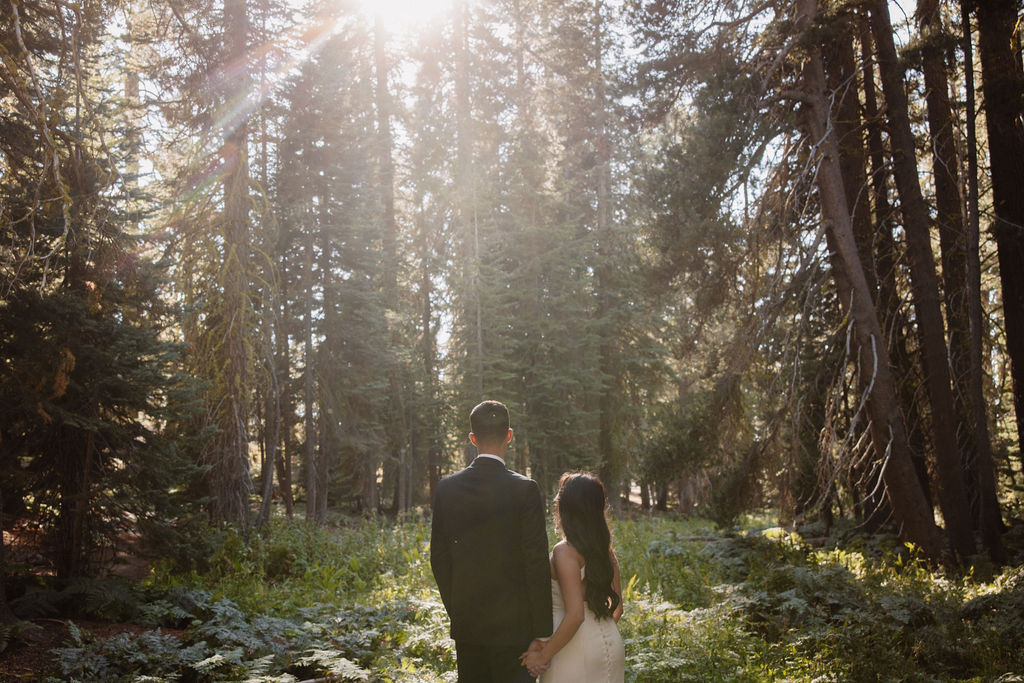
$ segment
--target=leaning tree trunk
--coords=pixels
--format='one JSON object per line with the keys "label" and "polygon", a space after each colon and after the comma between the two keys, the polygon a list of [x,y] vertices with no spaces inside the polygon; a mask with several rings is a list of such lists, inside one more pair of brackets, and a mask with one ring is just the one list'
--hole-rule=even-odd
{"label": "leaning tree trunk", "polygon": [[1006,339],[1006,349],[1010,362],[1019,447],[1024,447],[1024,265],[1024,194],[1021,190],[1021,181],[1024,176],[1024,124],[1021,120],[1024,94],[1024,83],[1017,36],[1018,4],[1015,0],[985,0],[976,3],[979,41],[995,220],[992,230],[997,243]]}
{"label": "leaning tree trunk", "polygon": [[839,154],[839,165],[844,181],[844,186],[859,256],[869,290],[874,294],[877,290],[877,278],[873,252],[874,229],[872,224],[866,173],[867,161],[862,130],[862,123],[856,86],[857,68],[853,44],[853,24],[852,18],[826,47],[823,54],[828,86],[835,95],[836,103],[833,122]]}
{"label": "leaning tree trunk", "polygon": [[987,414],[983,388],[982,308],[981,303],[978,165],[974,76],[970,15],[966,0],[961,0],[962,40],[965,68],[967,135],[967,195],[965,296],[968,304],[969,340],[969,403],[980,447],[976,466],[979,497],[978,518],[977,523],[981,531],[983,541],[994,561],[1005,562],[1005,551],[1002,544],[1003,523],[997,495],[995,465],[990,445]]}
{"label": "leaning tree trunk", "polygon": [[[818,143],[821,154],[816,181],[819,190],[822,218],[832,235],[843,276],[850,285],[852,296],[842,303],[850,315],[859,371],[864,377],[873,446],[881,458],[885,453],[888,460],[883,470],[885,486],[902,538],[919,546],[928,557],[938,558],[942,551],[941,538],[929,505],[918,482],[907,446],[905,430],[899,411],[887,353],[864,272],[859,259],[840,169],[838,163],[839,155],[829,118],[823,62],[820,49],[812,43],[808,48],[808,57],[804,70],[807,103],[805,121],[811,139]],[[816,13],[816,0],[800,0],[798,21],[806,28],[813,24]]]}
{"label": "leaning tree trunk", "polygon": [[893,168],[904,226],[911,277],[911,289],[927,389],[931,407],[933,445],[939,490],[939,499],[951,547],[960,562],[975,552],[975,547],[966,491],[961,470],[961,459],[956,440],[956,415],[950,383],[943,322],[929,226],[929,213],[919,184],[914,138],[910,125],[907,98],[896,52],[887,0],[873,0],[870,6],[870,22],[878,54],[878,65],[886,104],[892,150]]}
{"label": "leaning tree trunk", "polygon": [[[856,85],[857,67],[853,44],[853,25],[852,21],[846,23],[845,27],[825,49],[823,54],[828,84],[836,99],[835,117],[833,122],[839,154],[839,165],[859,258],[869,290],[875,298],[878,290],[874,251],[875,230],[872,223],[867,178],[867,154],[865,149],[860,109]],[[854,507],[868,530],[876,530],[890,514],[883,491],[868,485],[868,491],[862,496],[860,491],[855,491]],[[843,299],[848,300],[852,289],[842,276],[833,235],[827,236],[833,270],[837,277],[837,291]],[[868,481],[881,462],[864,460],[851,474],[855,482]],[[859,386],[862,392],[867,386]]]}

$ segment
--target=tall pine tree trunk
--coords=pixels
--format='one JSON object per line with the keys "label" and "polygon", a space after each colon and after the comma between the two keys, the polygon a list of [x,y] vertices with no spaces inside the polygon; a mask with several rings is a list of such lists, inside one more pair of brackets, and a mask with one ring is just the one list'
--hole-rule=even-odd
{"label": "tall pine tree trunk", "polygon": [[247,424],[249,415],[248,354],[246,339],[248,328],[248,290],[249,248],[248,237],[249,185],[247,108],[239,105],[248,97],[247,45],[249,32],[246,0],[224,0],[223,11],[224,47],[224,72],[240,68],[241,75],[223,79],[228,88],[223,107],[240,112],[230,121],[221,154],[224,167],[224,212],[222,223],[224,258],[221,274],[223,305],[218,353],[222,375],[216,384],[218,393],[218,426],[220,430],[212,456],[210,475],[213,518],[239,524],[247,532],[249,524],[248,498],[251,487],[249,464]]}
{"label": "tall pine tree trunk", "polygon": [[286,514],[290,520],[294,512],[294,502],[292,468],[293,438],[296,423],[293,394],[290,385],[291,365],[289,351],[289,329],[287,323],[289,311],[287,304],[287,278],[281,278],[280,294],[281,302],[276,316],[275,345],[276,350],[275,373],[280,383],[278,393],[278,407],[280,426],[278,457],[276,463],[278,480],[284,502]]}
{"label": "tall pine tree trunk", "polygon": [[[941,540],[929,506],[920,487],[908,450],[904,426],[900,416],[887,353],[864,272],[859,259],[840,169],[838,151],[830,124],[823,64],[820,50],[811,43],[804,73],[807,100],[805,119],[810,137],[820,145],[819,169],[816,176],[823,219],[832,235],[843,274],[853,291],[850,300],[842,302],[852,320],[854,342],[863,385],[867,386],[867,408],[871,421],[872,444],[879,456],[887,459],[883,471],[886,490],[903,539],[917,544],[930,557],[937,558],[941,553]],[[816,0],[798,0],[799,22],[805,30],[813,24],[817,11]]]}
{"label": "tall pine tree trunk", "polygon": [[[484,367],[479,240],[477,220],[473,155],[472,112],[470,98],[469,32],[470,12],[468,0],[457,0],[454,15],[456,123],[456,168],[455,185],[457,234],[463,245],[465,279],[469,286],[463,308],[467,330],[472,329],[475,342],[469,345],[468,372],[470,379],[467,389],[475,392],[478,399],[484,399]],[[467,460],[471,451],[467,445]]]}
{"label": "tall pine tree trunk", "polygon": [[1003,522],[998,501],[995,463],[991,449],[983,384],[982,307],[981,302],[979,200],[974,67],[970,14],[967,0],[961,0],[962,42],[965,67],[967,150],[967,194],[965,298],[968,304],[969,339],[969,365],[968,402],[979,448],[976,465],[979,503],[977,524],[981,531],[983,541],[994,561],[1002,562],[1006,559],[1002,542]]}
{"label": "tall pine tree trunk", "polygon": [[318,525],[326,525],[330,471],[334,454],[338,450],[336,445],[338,420],[336,408],[339,382],[331,380],[336,376],[338,363],[334,350],[341,346],[336,337],[339,326],[337,322],[337,308],[332,303],[333,298],[330,293],[334,292],[332,263],[333,257],[331,203],[326,198],[330,196],[330,188],[322,176],[319,191],[318,220],[320,244],[319,263],[319,282],[322,295],[324,340],[316,349],[318,424],[318,446],[316,450],[316,471],[315,520]]}
{"label": "tall pine tree trunk", "polygon": [[614,444],[613,431],[616,421],[618,374],[615,361],[615,318],[613,305],[611,260],[614,240],[611,223],[611,145],[608,129],[608,118],[604,68],[605,32],[602,0],[596,0],[593,5],[592,27],[594,96],[593,111],[596,127],[597,216],[596,221],[598,262],[595,271],[598,306],[597,316],[600,322],[599,370],[602,378],[599,399],[598,454],[601,465],[600,472],[612,510],[621,509],[621,479],[625,469],[621,454]]}
{"label": "tall pine tree trunk", "polygon": [[921,0],[918,7],[923,45],[922,56],[929,129],[931,138],[938,227],[939,231],[944,294],[955,407],[958,417],[958,441],[961,451],[974,528],[983,531],[983,539],[993,558],[1001,558],[1003,554],[1000,534],[1002,525],[993,473],[994,469],[984,408],[979,412],[973,403],[984,398],[972,391],[974,379],[972,366],[971,307],[975,306],[980,317],[980,282],[975,286],[969,281],[968,230],[961,202],[960,164],[954,138],[954,118],[949,96],[942,38],[944,34],[938,0]]}
{"label": "tall pine tree trunk", "polygon": [[1024,123],[1022,119],[1024,88],[1019,39],[1017,33],[1019,3],[1015,0],[985,0],[976,2],[979,42],[978,48],[981,64],[995,221],[992,230],[997,244],[1006,339],[1006,350],[1010,363],[1019,447],[1024,448],[1024,264],[1024,194],[1021,190],[1021,180],[1024,176]]}
{"label": "tall pine tree trunk", "polygon": [[932,444],[936,458],[935,466],[939,485],[939,501],[951,547],[960,562],[975,552],[975,548],[970,520],[967,495],[961,470],[961,460],[956,438],[956,415],[951,388],[942,315],[939,300],[938,285],[931,245],[928,209],[921,191],[903,76],[900,69],[886,0],[872,0],[870,7],[871,28],[878,54],[878,64],[886,104],[892,150],[893,168],[904,226],[911,277],[911,288],[927,389],[930,402],[933,433]]}
{"label": "tall pine tree trunk", "polygon": [[140,226],[139,176],[142,147],[142,124],[143,112],[140,95],[140,82],[139,65],[141,40],[138,32],[139,12],[136,4],[133,0],[127,3],[126,18],[129,46],[125,68],[125,109],[126,115],[125,128],[127,152],[125,167],[125,183],[129,198],[129,220],[136,233]]}
{"label": "tall pine tree trunk", "polygon": [[[932,504],[931,484],[924,454],[927,448],[923,432],[925,423],[921,414],[916,388],[919,384],[906,333],[908,324],[902,308],[902,296],[897,278],[899,255],[893,224],[896,212],[889,199],[889,181],[890,175],[883,138],[883,121],[878,107],[875,81],[874,54],[869,22],[866,15],[858,14],[858,30],[862,53],[864,111],[866,120],[866,134],[870,164],[871,187],[876,243],[874,252],[878,282],[876,309],[885,339],[889,342],[889,354],[894,367],[894,377],[915,469],[927,500]],[[881,523],[888,515],[887,510],[879,509],[868,520],[869,529]]]}
{"label": "tall pine tree trunk", "polygon": [[967,301],[964,290],[966,278],[966,238],[960,199],[959,161],[955,147],[952,110],[949,97],[943,46],[940,42],[943,34],[938,0],[921,0],[918,6],[922,44],[922,62],[926,94],[927,116],[930,136],[938,232],[940,241],[943,288],[949,343],[950,364],[953,375],[954,396],[961,428],[959,442],[966,457],[973,458],[975,439],[965,418],[969,359]]}
{"label": "tall pine tree trunk", "polygon": [[274,320],[276,316],[276,303],[273,299],[272,287],[268,286],[264,290],[264,298],[267,303],[266,309],[268,313],[263,334],[264,349],[263,354],[267,377],[264,400],[263,457],[261,464],[261,479],[262,483],[261,502],[255,525],[257,530],[261,530],[270,517],[274,487],[274,475],[280,441],[280,387],[278,381],[274,343]]}
{"label": "tall pine tree trunk", "polygon": [[941,255],[944,302],[947,322],[949,358],[954,390],[954,404],[957,415],[957,438],[962,455],[968,495],[975,529],[980,528],[981,492],[977,472],[981,457],[991,460],[986,423],[975,424],[971,417],[971,360],[969,303],[970,289],[967,285],[967,232],[960,199],[959,159],[955,148],[953,111],[950,103],[942,38],[943,32],[938,0],[921,0],[918,9],[923,48],[922,61],[926,92],[927,115],[932,149],[932,164]]}
{"label": "tall pine tree trunk", "polygon": [[442,453],[439,441],[441,431],[440,420],[437,409],[438,402],[436,375],[437,355],[435,331],[432,323],[433,315],[432,297],[433,293],[433,274],[430,265],[430,236],[433,232],[428,229],[424,214],[422,194],[419,199],[416,217],[420,266],[419,282],[420,349],[424,386],[424,436],[426,443],[426,465],[429,500],[433,501],[434,493],[441,476]]}
{"label": "tall pine tree trunk", "polygon": [[[263,421],[261,431],[262,445],[261,480],[262,484],[261,501],[256,521],[256,529],[261,531],[270,517],[274,493],[274,478],[280,445],[281,420],[280,399],[281,389],[279,380],[275,339],[275,332],[279,331],[277,298],[280,293],[275,263],[269,256],[262,261],[264,265],[261,279],[263,283],[261,297],[263,316],[263,329],[261,333],[261,354],[266,380],[263,399]],[[267,112],[261,109],[259,120],[259,181],[262,188],[270,188],[270,172]],[[259,91],[264,93],[267,83],[268,58],[264,53],[259,62]],[[259,2],[260,36],[266,36],[267,0]]]}
{"label": "tall pine tree trunk", "polygon": [[[376,136],[382,234],[382,285],[386,310],[396,312],[398,305],[397,275],[398,269],[397,242],[398,238],[395,212],[393,146],[391,123],[391,98],[388,74],[389,70],[386,52],[386,30],[379,11],[375,17],[374,30],[375,104],[377,123]],[[410,451],[400,373],[401,367],[396,360],[397,354],[392,352],[388,359],[388,373],[389,391],[387,436],[391,461],[398,464],[392,470],[395,481],[395,510],[402,513],[407,507],[410,468],[407,461]],[[396,339],[398,332],[390,316],[386,323],[390,348],[396,348],[400,342]]]}
{"label": "tall pine tree trunk", "polygon": [[[513,0],[515,75],[515,89],[511,99],[515,103],[517,135],[515,150],[511,156],[512,177],[516,178],[516,193],[512,195],[517,214],[518,224],[523,233],[522,248],[527,262],[538,262],[543,258],[546,247],[541,229],[539,200],[543,178],[535,137],[537,128],[537,105],[527,68],[527,57],[533,41],[528,26],[528,14],[531,8],[522,0]],[[519,395],[523,397],[524,414],[519,423],[538,424],[545,409],[540,403],[547,403],[533,390],[538,380],[536,374],[538,367],[537,359],[541,357],[538,335],[533,335],[525,341],[526,366],[518,387]],[[519,318],[525,329],[536,329],[542,319],[543,282],[544,274],[538,267],[530,272],[522,293]],[[518,431],[517,436],[517,470],[523,472],[530,471],[531,477],[538,481],[543,491],[548,489],[539,455],[525,431]]]}
{"label": "tall pine tree trunk", "polygon": [[315,290],[313,265],[314,261],[314,239],[311,225],[307,225],[304,258],[305,305],[304,318],[304,344],[303,392],[304,422],[303,427],[306,500],[306,522],[314,522],[316,518],[318,485],[316,448],[317,444],[317,433],[314,416],[315,390],[315,354],[313,342],[313,312],[316,305],[314,299]]}

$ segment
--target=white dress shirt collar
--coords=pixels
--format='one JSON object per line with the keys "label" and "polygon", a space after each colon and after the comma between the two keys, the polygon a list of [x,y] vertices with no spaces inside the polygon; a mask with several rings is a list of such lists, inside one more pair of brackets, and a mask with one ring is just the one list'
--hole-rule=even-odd
{"label": "white dress shirt collar", "polygon": [[496,455],[492,454],[484,453],[480,453],[476,458],[488,458],[496,460],[500,462],[504,465],[505,461],[500,457]]}

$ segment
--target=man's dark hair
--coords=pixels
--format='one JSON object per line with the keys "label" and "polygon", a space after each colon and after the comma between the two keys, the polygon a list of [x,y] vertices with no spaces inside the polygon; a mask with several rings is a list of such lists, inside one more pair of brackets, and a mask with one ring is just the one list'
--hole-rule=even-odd
{"label": "man's dark hair", "polygon": [[505,405],[497,401],[488,400],[482,402],[472,409],[470,417],[471,429],[478,441],[492,442],[496,440],[504,441],[510,427],[510,421],[508,409]]}

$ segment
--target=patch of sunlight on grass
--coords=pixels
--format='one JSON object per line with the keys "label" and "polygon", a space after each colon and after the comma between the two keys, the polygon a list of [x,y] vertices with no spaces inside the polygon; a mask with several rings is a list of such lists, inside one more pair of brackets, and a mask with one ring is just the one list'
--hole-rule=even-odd
{"label": "patch of sunlight on grass", "polygon": [[740,515],[734,528],[741,530],[765,530],[773,527],[777,527],[779,518],[778,511],[774,508],[765,508],[765,509],[748,512]]}

